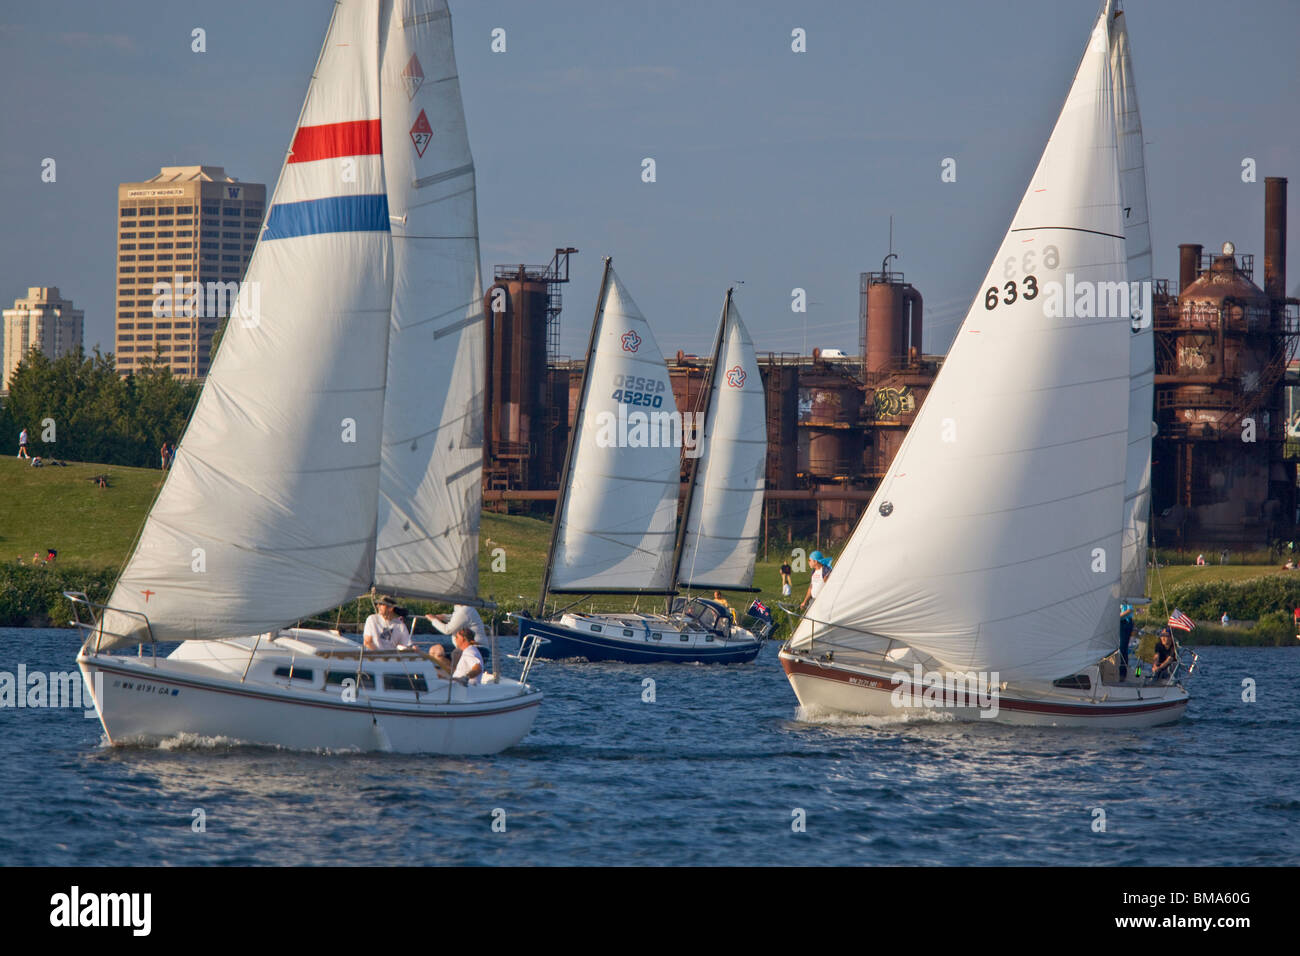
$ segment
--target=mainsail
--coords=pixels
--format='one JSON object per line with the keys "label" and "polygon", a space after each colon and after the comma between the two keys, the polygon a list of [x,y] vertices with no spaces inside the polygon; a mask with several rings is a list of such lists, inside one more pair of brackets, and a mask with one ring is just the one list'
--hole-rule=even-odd
{"label": "mainsail", "polygon": [[[346,601],[378,582],[407,593],[468,599],[474,594],[482,357],[473,176],[451,49],[450,23],[443,0],[398,4],[343,0],[337,4],[264,228],[246,273],[244,287],[172,467],[104,615],[101,649],[147,640],[213,638],[261,632]],[[401,238],[394,249],[389,213],[395,214]]]}
{"label": "mainsail", "polygon": [[[1129,425],[1120,594],[1128,599],[1142,598],[1145,593],[1150,492],[1150,473],[1154,379],[1154,315],[1144,314],[1135,319],[1130,341],[1130,386]],[[1111,65],[1129,281],[1148,288],[1153,274],[1142,128],[1123,10],[1107,9],[1111,48]]]}
{"label": "mainsail", "polygon": [[638,591],[661,592],[669,589],[680,479],[681,424],[664,360],[649,325],[609,265],[597,310],[567,474],[568,484],[555,528],[548,590],[555,592]]}
{"label": "mainsail", "polygon": [[767,434],[765,395],[753,344],[728,291],[720,333],[722,339],[711,375],[711,391],[699,446],[703,450],[696,466],[678,578],[688,588],[748,588],[752,582],[758,542],[765,481]]}
{"label": "mainsail", "polygon": [[1097,294],[1127,280],[1108,29],[1104,14],[1098,19],[1052,135],[1002,244],[926,401],[828,581],[797,631],[791,645],[880,649],[901,642],[955,670],[998,672],[1002,679],[1055,679],[1095,662],[1115,644],[1128,425],[1130,340],[1128,316],[1098,314]]}
{"label": "mainsail", "polygon": [[407,595],[469,603],[477,600],[477,537],[481,503],[482,435],[485,346],[480,282],[475,179],[454,55],[449,14],[444,0],[393,4],[381,66],[384,155],[393,243],[394,277],[383,438],[375,581],[380,588]]}

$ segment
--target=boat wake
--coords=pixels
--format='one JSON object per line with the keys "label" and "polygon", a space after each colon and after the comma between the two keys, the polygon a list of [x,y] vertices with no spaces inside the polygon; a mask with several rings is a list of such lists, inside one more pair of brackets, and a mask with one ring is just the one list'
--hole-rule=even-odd
{"label": "boat wake", "polygon": [[937,709],[919,713],[903,713],[888,716],[853,714],[822,708],[814,705],[796,707],[795,722],[837,727],[868,727],[873,728],[917,724],[950,723],[955,721],[954,714]]}

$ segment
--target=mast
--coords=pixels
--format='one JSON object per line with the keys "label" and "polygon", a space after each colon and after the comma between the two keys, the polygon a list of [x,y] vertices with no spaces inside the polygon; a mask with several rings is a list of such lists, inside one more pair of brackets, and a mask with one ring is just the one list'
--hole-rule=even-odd
{"label": "mast", "polygon": [[[705,384],[705,398],[702,418],[699,422],[696,437],[697,443],[705,438],[709,415],[712,405],[714,384],[727,324],[734,287],[729,287],[726,294],[710,362],[708,377]],[[691,461],[687,491],[675,541],[671,580],[667,600],[671,605],[672,593],[676,591],[692,504],[699,477],[699,455]]]}
{"label": "mast", "polygon": [[564,508],[567,502],[573,458],[577,435],[583,420],[583,415],[592,378],[592,360],[601,318],[604,308],[611,267],[611,257],[605,256],[604,269],[585,359],[583,381],[573,427],[569,432],[564,463],[561,475],[553,518],[552,532],[537,610],[538,618],[544,614],[545,597],[548,591]]}

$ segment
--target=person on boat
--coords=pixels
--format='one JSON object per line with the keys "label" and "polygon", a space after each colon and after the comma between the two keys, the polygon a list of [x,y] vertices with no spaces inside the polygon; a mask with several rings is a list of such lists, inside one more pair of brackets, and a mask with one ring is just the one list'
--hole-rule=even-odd
{"label": "person on boat", "polygon": [[364,629],[364,647],[369,650],[391,650],[409,646],[411,642],[409,630],[403,620],[396,616],[395,610],[397,605],[393,598],[387,595],[382,595],[375,602],[376,612],[367,618]]}
{"label": "person on boat", "polygon": [[823,555],[819,550],[814,550],[808,558],[814,567],[807,592],[801,605],[801,609],[807,607],[816,597],[820,592],[828,579],[831,569],[831,559]]}
{"label": "person on boat", "polygon": [[713,600],[724,607],[729,613],[731,610],[729,603],[725,597],[718,591],[716,589],[713,593]]}
{"label": "person on boat", "polygon": [[470,626],[464,626],[454,634],[456,649],[449,662],[445,652],[441,645],[434,645],[430,653],[434,662],[443,672],[451,675],[451,679],[470,686],[479,684],[484,673],[484,662],[475,640],[476,634]]}
{"label": "person on boat", "polygon": [[1168,627],[1161,630],[1159,641],[1156,645],[1153,657],[1153,669],[1150,676],[1152,681],[1166,679],[1172,676],[1176,663],[1174,642],[1170,631]]}
{"label": "person on boat", "polygon": [[1121,603],[1120,607],[1119,636],[1119,671],[1121,683],[1126,679],[1128,670],[1128,655],[1131,636],[1134,628],[1134,609],[1129,603]]}
{"label": "person on boat", "polygon": [[486,639],[486,631],[485,626],[477,610],[471,606],[458,604],[453,606],[453,611],[451,615],[441,614],[428,614],[424,616],[439,633],[446,635],[454,635],[464,627],[468,627],[474,632],[476,642]]}

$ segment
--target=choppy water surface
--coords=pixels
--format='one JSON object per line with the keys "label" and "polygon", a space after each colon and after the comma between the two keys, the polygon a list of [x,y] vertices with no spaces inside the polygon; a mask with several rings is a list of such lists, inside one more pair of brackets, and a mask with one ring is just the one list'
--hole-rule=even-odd
{"label": "choppy water surface", "polygon": [[[1,710],[0,864],[891,864],[1279,864],[1300,862],[1294,835],[1300,825],[1300,649],[1205,648],[1185,721],[1141,733],[1038,730],[944,722],[802,721],[771,644],[754,664],[741,666],[537,664],[534,682],[548,694],[532,734],[513,751],[485,759],[298,753],[208,741],[176,741],[162,748],[107,749],[98,722],[71,710]],[[72,631],[0,629],[0,669],[73,670],[77,637]],[[1241,701],[1245,677],[1256,681],[1256,703]],[[642,702],[645,677],[655,679],[655,703]],[[1106,832],[1094,832],[1095,807],[1105,810]],[[505,810],[505,833],[491,829],[496,809]],[[791,829],[798,808],[807,816],[805,833]],[[192,830],[195,809],[204,810],[205,832]]]}

